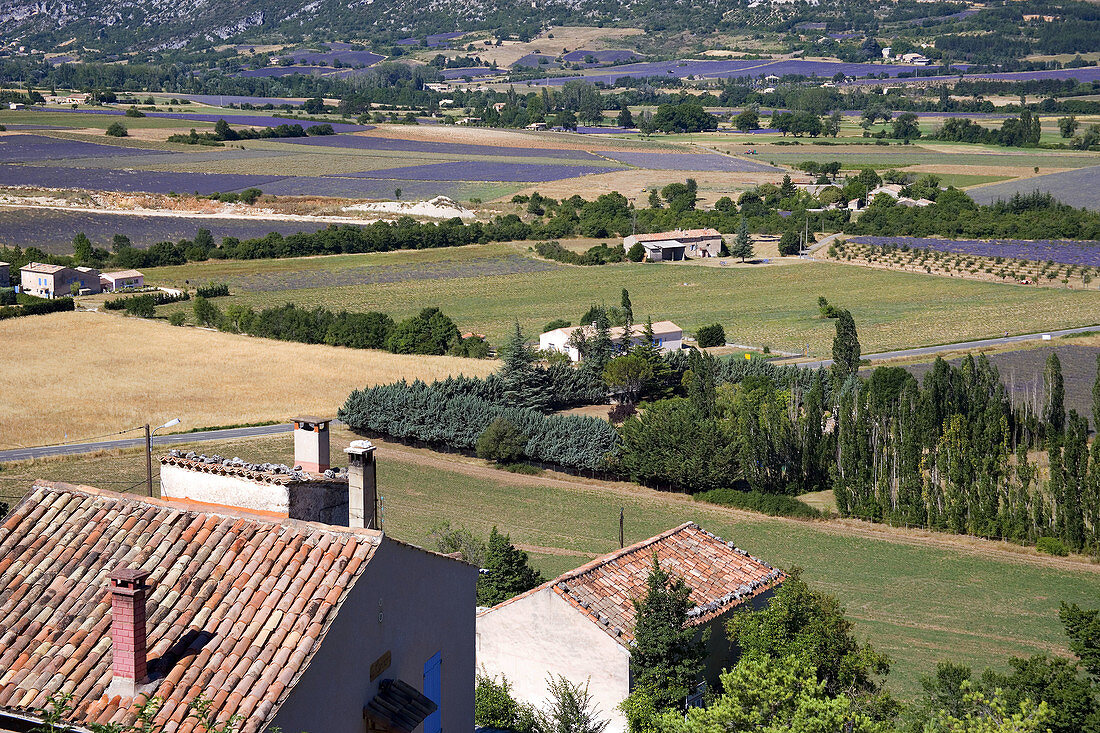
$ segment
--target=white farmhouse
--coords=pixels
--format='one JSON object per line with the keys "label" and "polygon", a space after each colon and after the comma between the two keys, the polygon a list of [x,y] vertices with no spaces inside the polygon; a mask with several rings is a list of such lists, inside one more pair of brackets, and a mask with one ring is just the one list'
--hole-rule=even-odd
{"label": "white farmhouse", "polygon": [[678,261],[690,257],[716,257],[720,254],[723,240],[721,234],[715,229],[706,228],[691,230],[677,230],[669,232],[630,235],[624,238],[624,250],[628,251],[638,242],[644,247],[646,260],[651,262],[664,261]]}
{"label": "white farmhouse", "polygon": [[521,595],[478,613],[476,635],[478,668],[495,677],[505,676],[517,699],[541,706],[547,697],[547,677],[561,675],[575,684],[587,685],[602,718],[611,720],[607,733],[625,733],[626,720],[616,707],[631,691],[629,661],[636,617],[633,600],[643,598],[655,555],[663,570],[681,578],[692,588],[691,599],[696,606],[690,611],[688,624],[700,632],[710,627],[704,676],[709,685],[717,685],[720,672],[731,665],[724,627],[731,614],[742,607],[761,608],[786,577],[782,572],[690,522],[664,533],[597,559]]}
{"label": "white farmhouse", "polygon": [[[597,332],[594,325],[565,327],[542,333],[539,338],[539,348],[543,351],[552,351],[567,354],[573,362],[580,362],[581,354],[574,344],[574,332],[581,331],[586,339],[592,339]],[[683,347],[683,331],[678,325],[670,321],[660,321],[652,324],[655,346],[662,351],[676,351]],[[629,340],[626,327],[614,327],[610,329],[610,338],[618,349],[625,350],[631,346],[641,343],[645,328],[644,324],[636,324],[630,327]]]}

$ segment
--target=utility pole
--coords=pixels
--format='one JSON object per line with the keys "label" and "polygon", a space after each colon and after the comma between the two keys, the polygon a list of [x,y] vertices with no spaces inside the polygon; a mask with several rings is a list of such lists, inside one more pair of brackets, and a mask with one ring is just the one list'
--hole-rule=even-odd
{"label": "utility pole", "polygon": [[146,453],[146,470],[147,474],[146,478],[147,492],[147,496],[153,497],[152,480],[151,443],[151,437],[150,426],[147,422],[144,426]]}
{"label": "utility pole", "polygon": [[619,529],[619,533],[620,549],[624,548],[625,545],[624,540],[624,508],[620,506]]}

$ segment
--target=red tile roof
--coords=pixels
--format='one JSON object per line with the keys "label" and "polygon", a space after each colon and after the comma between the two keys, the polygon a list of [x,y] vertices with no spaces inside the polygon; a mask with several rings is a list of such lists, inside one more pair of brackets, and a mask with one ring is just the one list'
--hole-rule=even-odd
{"label": "red tile roof", "polygon": [[689,625],[703,624],[784,581],[785,574],[693,523],[689,522],[662,534],[596,559],[541,586],[527,594],[549,587],[623,645],[628,646],[634,637],[635,612],[633,600],[645,597],[648,577],[655,553],[662,568],[669,573],[682,578],[692,590],[691,599],[696,605],[689,614]]}
{"label": "red tile roof", "polygon": [[93,723],[136,723],[133,700],[105,694],[111,679],[109,573],[122,562],[150,571],[147,628],[151,685],[147,692],[165,700],[153,724],[167,733],[198,730],[197,720],[188,717],[190,701],[202,694],[213,697],[219,723],[239,713],[241,733],[264,730],[319,646],[344,599],[381,541],[381,533],[288,520],[272,521],[239,511],[196,511],[165,500],[141,498],[83,487],[40,482],[11,512],[0,527],[0,710],[32,716],[57,692],[71,692],[73,711],[67,722],[83,727]]}

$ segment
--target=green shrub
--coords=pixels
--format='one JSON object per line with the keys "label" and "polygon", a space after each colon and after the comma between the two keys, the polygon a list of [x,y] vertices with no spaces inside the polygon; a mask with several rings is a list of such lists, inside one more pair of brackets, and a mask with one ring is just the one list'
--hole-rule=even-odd
{"label": "green shrub", "polygon": [[1063,557],[1069,555],[1069,550],[1066,546],[1060,539],[1052,537],[1040,537],[1036,544],[1036,549],[1040,552],[1056,556]]}
{"label": "green shrub", "polygon": [[126,310],[129,312],[131,302],[139,298],[151,299],[154,305],[158,306],[176,302],[190,300],[190,295],[186,293],[176,295],[161,291],[163,292],[148,293],[140,295],[128,296],[105,301],[104,308],[108,310]]}
{"label": "green shrub", "polygon": [[141,118],[146,116],[144,112],[136,108],[136,106],[132,106],[125,111],[125,116],[131,118]]}
{"label": "green shrub", "polygon": [[437,308],[425,308],[418,314],[402,321],[393,328],[387,339],[386,348],[394,353],[439,355],[446,354],[451,347],[461,337],[453,321]]}
{"label": "green shrub", "polygon": [[105,135],[116,137],[124,137],[128,136],[128,131],[125,125],[117,121],[112,123],[105,129]]}
{"label": "green shrub", "polygon": [[187,322],[187,317],[185,313],[181,311],[176,311],[169,315],[169,323],[174,326],[182,326]]}
{"label": "green shrub", "polygon": [[144,318],[151,318],[155,316],[155,311],[156,303],[154,297],[150,293],[145,295],[135,296],[127,299],[127,303],[125,309],[126,314]]}
{"label": "green shrub", "polygon": [[788,256],[799,254],[801,246],[801,241],[799,233],[793,230],[787,230],[782,236],[779,243],[778,248],[780,255]]}
{"label": "green shrub", "polygon": [[722,325],[717,323],[699,328],[696,335],[696,339],[699,347],[704,348],[718,346],[723,346],[726,342],[726,335]]}
{"label": "green shrub", "polygon": [[544,333],[561,328],[565,328],[570,326],[572,322],[562,319],[556,319],[547,323],[543,328],[543,333]]}
{"label": "green shrub", "polygon": [[756,491],[741,491],[730,488],[721,488],[694,494],[694,500],[724,506],[754,511],[774,516],[816,519],[822,516],[819,510],[794,497],[782,494],[767,494]]}
{"label": "green shrub", "polygon": [[16,294],[14,288],[8,287],[0,287],[0,306],[4,306],[15,305],[17,301]]}
{"label": "green shrub", "polygon": [[75,311],[75,301],[69,297],[51,299],[37,299],[24,301],[21,293],[17,298],[23,305],[0,307],[0,320],[16,317],[47,314],[56,312]]}
{"label": "green shrub", "polygon": [[502,464],[509,464],[517,462],[523,457],[528,438],[515,424],[505,418],[497,418],[488,425],[477,440],[476,449],[477,455],[481,458],[495,461]]}
{"label": "green shrub", "polygon": [[640,243],[637,242],[631,246],[627,252],[627,259],[633,262],[639,262],[643,261],[645,254],[644,246]]}
{"label": "green shrub", "polygon": [[520,733],[531,733],[534,729],[535,718],[532,706],[517,702],[510,692],[510,685],[506,678],[502,677],[499,683],[492,677],[478,673],[475,691],[475,725]]}
{"label": "green shrub", "polygon": [[198,297],[210,298],[224,296],[228,296],[230,293],[228,284],[222,283],[216,283],[212,282],[205,285],[199,286],[195,289]]}

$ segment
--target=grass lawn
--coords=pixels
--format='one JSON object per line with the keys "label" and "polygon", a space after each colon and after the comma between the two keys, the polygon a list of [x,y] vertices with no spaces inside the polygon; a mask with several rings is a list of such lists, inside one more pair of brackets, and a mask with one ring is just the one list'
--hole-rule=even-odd
{"label": "grass lawn", "polygon": [[[1040,557],[1027,550],[981,541],[938,535],[928,536],[843,522],[793,522],[696,503],[682,495],[664,494],[630,485],[569,479],[558,474],[527,478],[484,468],[475,460],[384,444],[379,447],[379,485],[384,498],[386,531],[401,539],[423,544],[431,526],[446,520],[486,535],[494,524],[532,552],[533,562],[551,577],[617,547],[619,507],[625,510],[626,542],[631,543],[691,520],[780,567],[802,566],[807,582],[839,596],[860,633],[893,658],[892,688],[904,698],[916,694],[918,677],[931,671],[937,660],[952,659],[976,666],[1004,666],[1009,656],[1041,653],[1068,654],[1055,611],[1062,600],[1094,606],[1100,594],[1100,572],[1092,565]],[[118,454],[51,460],[35,464],[11,464],[0,471],[0,498],[10,502],[23,493],[35,477],[81,482],[119,491],[144,481],[144,461],[141,451]],[[196,449],[255,460],[291,460],[291,439],[286,435],[226,443],[204,443]],[[338,457],[351,434],[341,429],[334,431],[333,455]]]}
{"label": "grass lawn", "polygon": [[[147,281],[161,283],[228,281],[235,296],[218,302],[267,307],[292,302],[358,311],[380,310],[400,319],[426,306],[440,306],[462,329],[485,334],[498,344],[517,318],[525,332],[534,336],[553,318],[576,322],[592,303],[618,305],[622,288],[629,288],[636,318],[672,319],[690,333],[706,323],[722,322],[730,342],[801,352],[807,344],[813,356],[829,355],[835,325],[817,316],[817,298],[822,295],[853,312],[865,352],[953,342],[1009,332],[1018,333],[1096,323],[1100,292],[1031,288],[863,268],[830,263],[794,261],[780,265],[703,266],[698,263],[620,264],[595,267],[559,266],[543,271],[477,276],[478,266],[489,267],[501,254],[524,255],[527,243],[423,251],[308,258],[267,262],[208,262],[146,271]],[[362,268],[362,284],[324,285],[342,268]],[[462,267],[463,277],[425,276],[430,267]],[[388,283],[368,276],[374,266],[386,266]],[[187,303],[163,307],[162,312],[191,309]],[[275,277],[256,278],[255,273],[277,273]]]}

